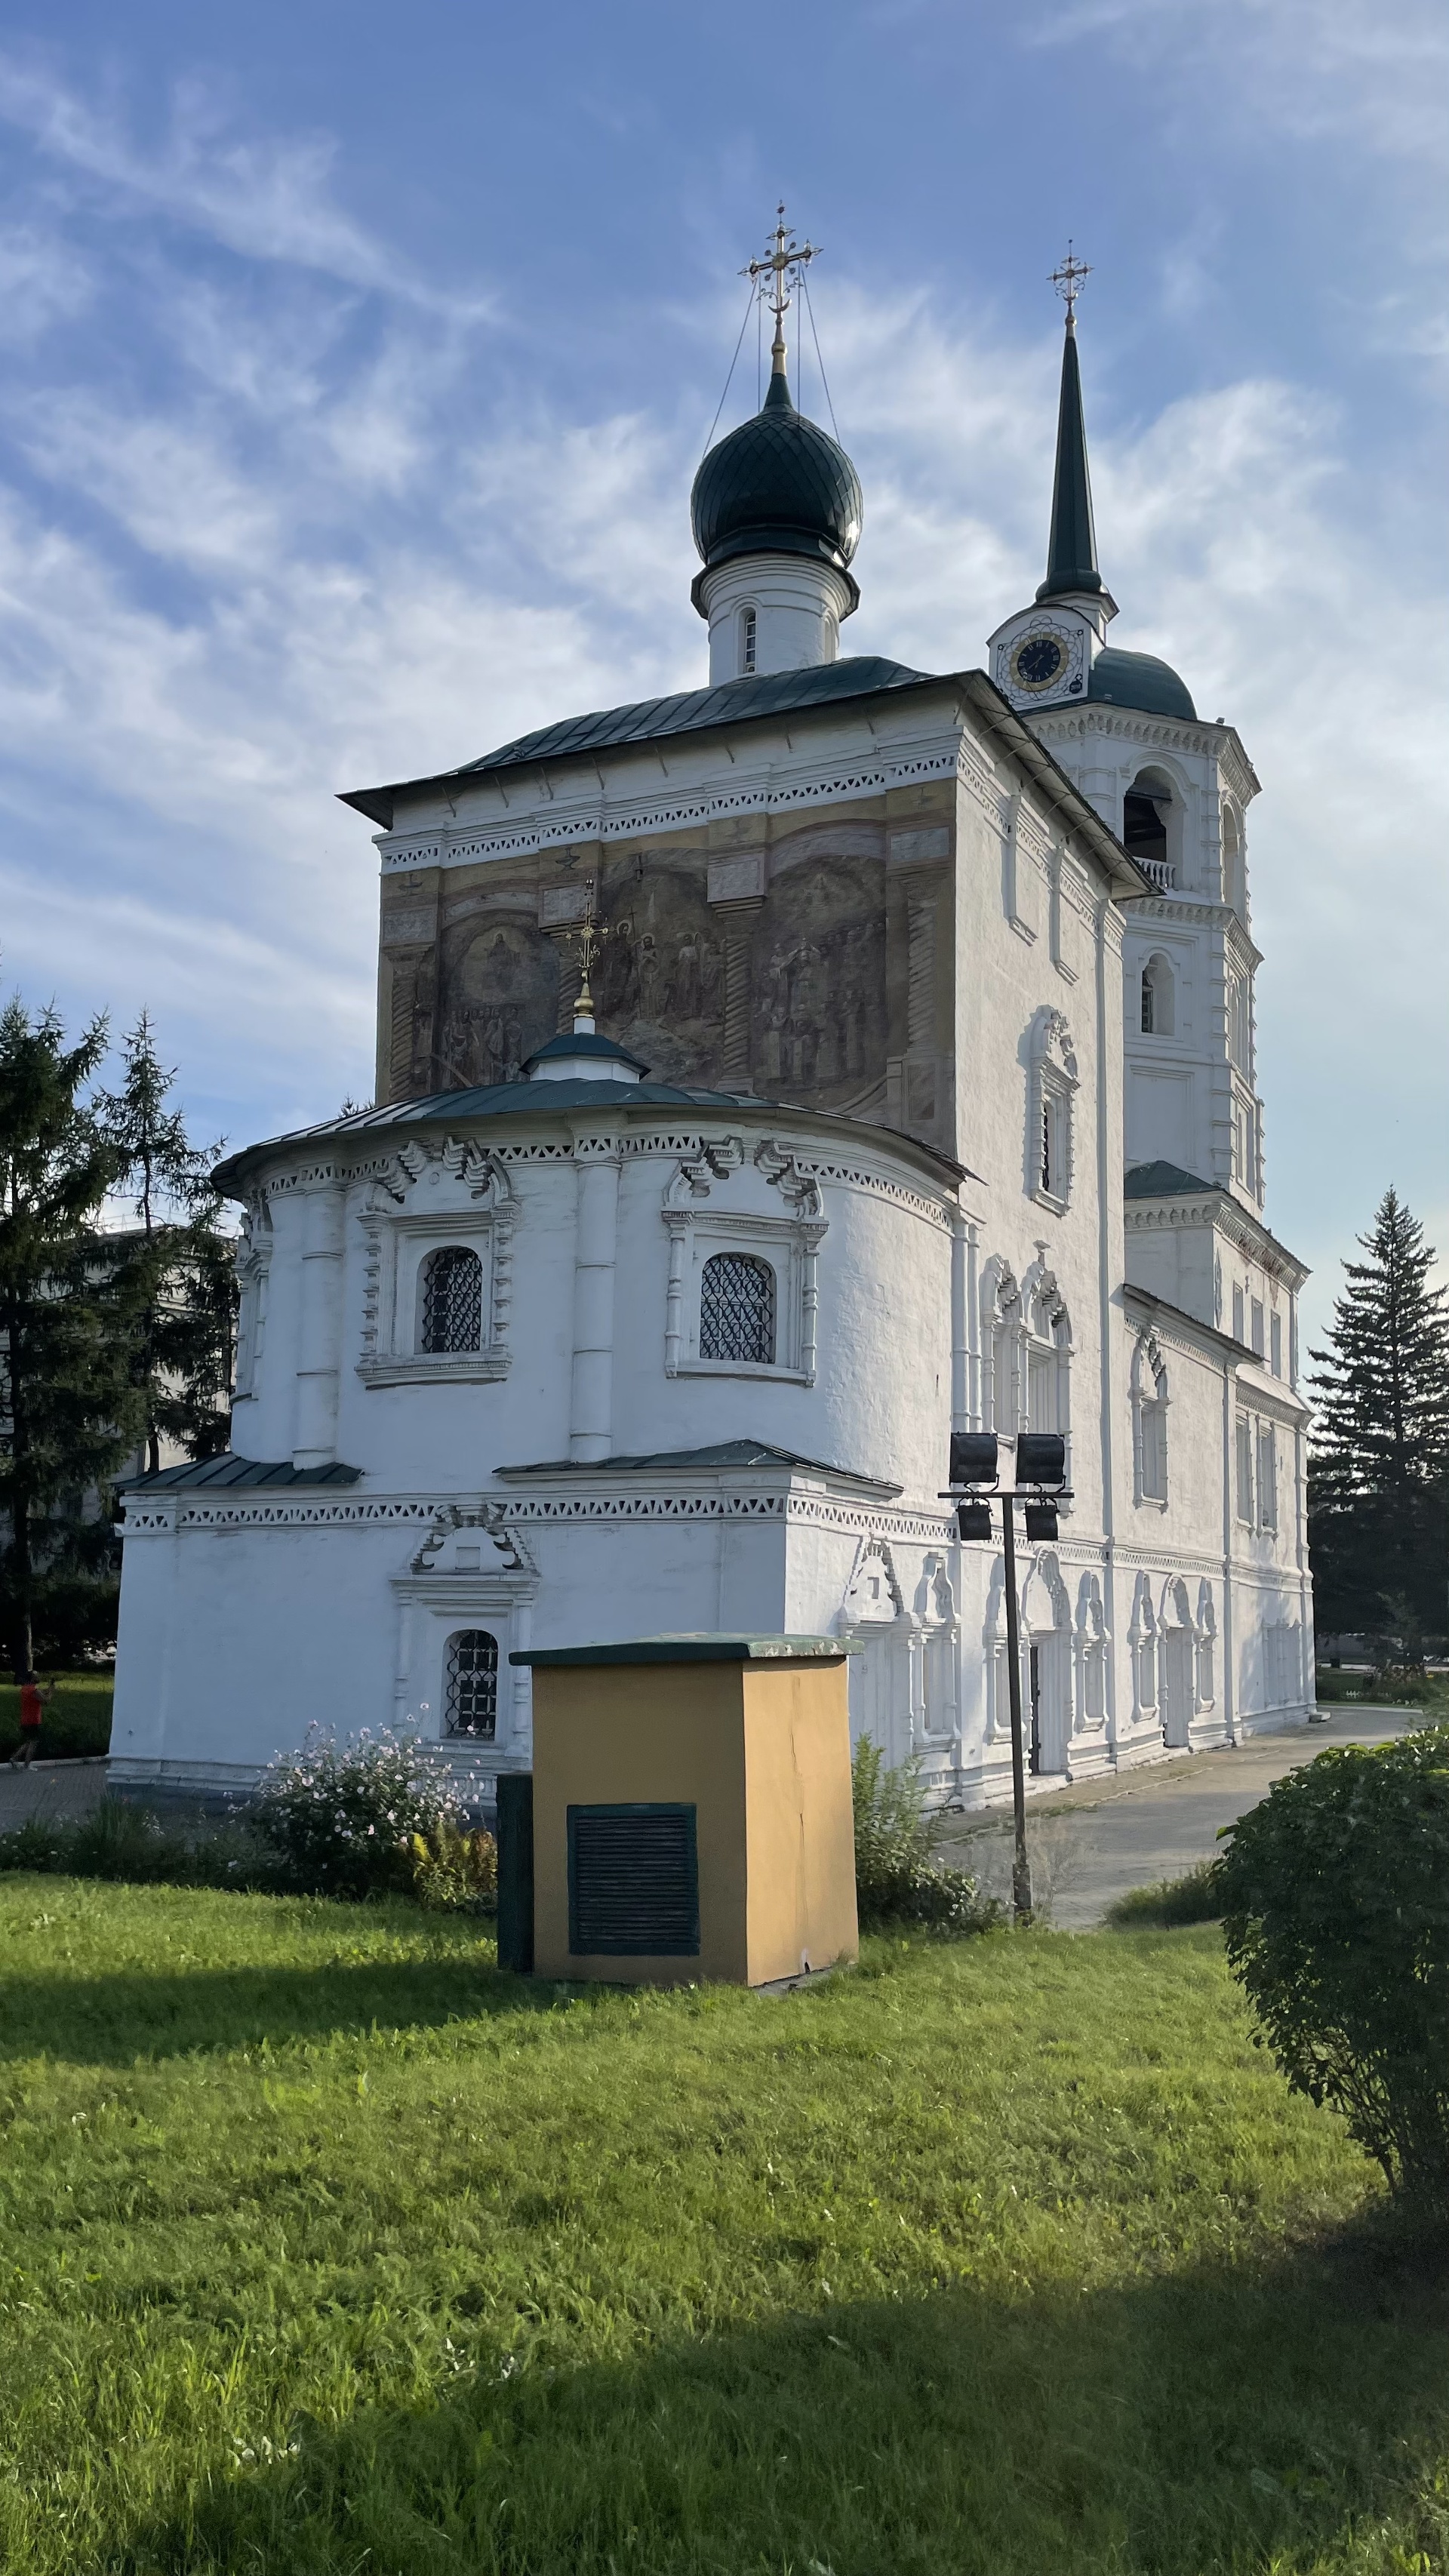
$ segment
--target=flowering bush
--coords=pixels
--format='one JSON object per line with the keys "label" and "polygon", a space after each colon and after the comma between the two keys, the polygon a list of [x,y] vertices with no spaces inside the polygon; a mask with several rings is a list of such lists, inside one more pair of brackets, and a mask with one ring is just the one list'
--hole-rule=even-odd
{"label": "flowering bush", "polygon": [[410,1892],[414,1883],[413,1836],[424,1841],[459,1828],[463,1808],[451,1782],[432,1765],[416,1738],[385,1729],[375,1736],[368,1731],[339,1745],[331,1732],[312,1726],[299,1752],[278,1755],[262,1776],[253,1813],[254,1826],[278,1856],[293,1884],[313,1892],[359,1897],[391,1890]]}

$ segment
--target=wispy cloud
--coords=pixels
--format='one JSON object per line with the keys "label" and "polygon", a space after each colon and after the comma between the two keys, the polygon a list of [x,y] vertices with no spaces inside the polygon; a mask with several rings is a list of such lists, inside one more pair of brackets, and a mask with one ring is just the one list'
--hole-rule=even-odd
{"label": "wispy cloud", "polygon": [[148,152],[133,141],[120,114],[91,100],[40,62],[23,60],[0,52],[0,119],[27,133],[46,159],[103,187],[123,205],[150,208],[206,235],[245,258],[311,269],[351,286],[375,290],[459,320],[481,320],[491,308],[488,298],[444,296],[337,204],[333,190],[337,143],[330,135],[262,139],[230,133],[216,91],[200,81],[180,82],[174,93],[169,131],[160,149]]}
{"label": "wispy cloud", "polygon": [[1021,41],[1041,48],[1077,45],[1096,39],[1121,40],[1199,96],[1204,65],[1214,65],[1223,84],[1213,95],[1213,110],[1228,126],[1263,119],[1297,135],[1355,134],[1381,152],[1422,157],[1441,168],[1445,134],[1445,81],[1449,74],[1449,26],[1438,0],[1222,0],[1213,8],[1185,12],[1178,0],[1047,0],[1020,21]]}

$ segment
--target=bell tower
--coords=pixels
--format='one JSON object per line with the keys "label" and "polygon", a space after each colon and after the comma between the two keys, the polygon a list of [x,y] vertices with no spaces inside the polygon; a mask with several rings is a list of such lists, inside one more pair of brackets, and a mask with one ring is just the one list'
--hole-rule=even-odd
{"label": "bell tower", "polygon": [[[1117,612],[1098,567],[1074,307],[1089,269],[1070,252],[1051,279],[1067,306],[1046,575],[1031,606],[1005,621],[990,640],[992,679],[1123,843],[1147,881],[1142,897],[1125,906],[1123,1151],[1131,1199],[1148,1190],[1221,1192],[1261,1226],[1265,1196],[1263,1105],[1256,1089],[1254,984],[1260,961],[1249,923],[1245,817],[1259,784],[1233,726],[1201,720],[1183,680],[1163,659],[1107,643],[1107,626]],[[1200,1280],[1187,1304],[1218,1321],[1217,1300]]]}

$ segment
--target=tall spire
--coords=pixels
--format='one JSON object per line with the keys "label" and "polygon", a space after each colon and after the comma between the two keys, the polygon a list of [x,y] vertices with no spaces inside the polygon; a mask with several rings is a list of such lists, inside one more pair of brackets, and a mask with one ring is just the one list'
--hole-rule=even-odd
{"label": "tall spire", "polygon": [[1067,305],[1047,574],[1036,594],[1038,601],[1065,594],[1101,591],[1103,586],[1097,563],[1075,324],[1075,302],[1090,268],[1074,259],[1070,242],[1068,256],[1051,278]]}

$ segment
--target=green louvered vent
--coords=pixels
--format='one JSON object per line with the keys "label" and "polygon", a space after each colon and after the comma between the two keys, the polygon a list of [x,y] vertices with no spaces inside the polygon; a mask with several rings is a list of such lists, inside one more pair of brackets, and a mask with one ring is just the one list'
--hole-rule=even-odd
{"label": "green louvered vent", "polygon": [[570,1806],[567,1811],[569,1923],[569,1949],[574,1956],[697,1956],[700,1945],[695,1805],[657,1804]]}

